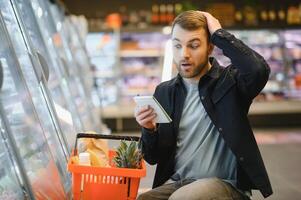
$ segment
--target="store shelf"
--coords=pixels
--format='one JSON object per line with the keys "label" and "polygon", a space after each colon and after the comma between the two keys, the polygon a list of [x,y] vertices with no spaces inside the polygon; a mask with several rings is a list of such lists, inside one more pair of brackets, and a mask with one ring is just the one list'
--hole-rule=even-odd
{"label": "store shelf", "polygon": [[125,97],[129,96],[127,97],[138,95],[151,95],[153,92],[153,90],[137,89],[130,89],[122,91],[123,96]]}
{"label": "store shelf", "polygon": [[301,113],[301,101],[295,100],[285,100],[281,101],[275,101],[259,102],[255,102],[251,105],[249,113],[251,115],[256,115],[275,114],[284,114],[297,113]]}
{"label": "store shelf", "polygon": [[131,70],[124,71],[123,75],[125,76],[136,75],[143,75],[145,77],[160,77],[161,75],[161,71],[157,72],[159,71],[151,71],[145,72],[145,69],[140,69],[136,70],[133,70],[129,71]]}
{"label": "store shelf", "polygon": [[[285,101],[263,102],[254,102],[250,108],[249,117],[250,122],[254,127],[257,126],[294,126],[297,124],[300,124],[301,101],[289,101]],[[129,104],[117,105],[113,105],[105,107],[101,110],[104,121],[109,125],[112,130],[117,132],[132,131],[139,131],[140,127],[136,121],[134,116],[135,104],[133,103],[127,103]]]}
{"label": "store shelf", "polygon": [[101,79],[110,78],[115,78],[119,76],[115,73],[111,71],[97,71],[95,72],[94,73],[93,77],[98,78],[103,78]]}
{"label": "store shelf", "polygon": [[155,50],[121,50],[120,55],[120,57],[160,57],[164,56],[161,51]]}
{"label": "store shelf", "polygon": [[134,112],[135,106],[134,102],[133,104],[129,103],[130,104],[120,105],[113,105],[107,106],[102,108],[101,113],[102,111],[102,116],[105,118],[133,118],[134,116]]}
{"label": "store shelf", "polygon": [[[249,113],[250,115],[265,114],[278,114],[297,113],[301,113],[301,101],[293,100],[282,100],[284,101],[279,101],[255,102],[252,104]],[[122,105],[113,105],[105,107],[102,109],[102,113],[104,118],[129,118],[134,117],[134,113],[135,105],[134,103],[128,103],[130,104]]]}

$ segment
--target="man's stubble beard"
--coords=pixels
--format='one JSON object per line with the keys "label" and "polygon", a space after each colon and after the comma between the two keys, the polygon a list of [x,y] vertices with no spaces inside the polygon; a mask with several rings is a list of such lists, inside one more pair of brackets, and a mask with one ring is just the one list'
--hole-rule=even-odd
{"label": "man's stubble beard", "polygon": [[193,78],[199,76],[203,71],[209,64],[209,57],[207,57],[206,61],[202,63],[196,68],[193,69],[192,74],[190,71],[188,75],[185,71],[186,70],[182,70],[181,68],[181,64],[176,64],[177,68],[178,71],[181,76],[181,77],[186,78]]}

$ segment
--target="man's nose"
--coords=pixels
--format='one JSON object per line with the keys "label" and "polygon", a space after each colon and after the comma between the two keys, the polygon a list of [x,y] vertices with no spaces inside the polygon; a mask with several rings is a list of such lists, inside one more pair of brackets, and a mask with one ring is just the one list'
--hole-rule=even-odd
{"label": "man's nose", "polygon": [[188,48],[184,47],[183,46],[181,53],[182,58],[189,58],[189,53]]}

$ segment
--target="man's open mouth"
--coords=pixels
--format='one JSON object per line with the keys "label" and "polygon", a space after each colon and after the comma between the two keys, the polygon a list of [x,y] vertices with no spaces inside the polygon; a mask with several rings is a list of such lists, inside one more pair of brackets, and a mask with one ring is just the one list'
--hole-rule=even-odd
{"label": "man's open mouth", "polygon": [[187,69],[191,67],[192,65],[189,63],[182,63],[181,66],[182,68]]}

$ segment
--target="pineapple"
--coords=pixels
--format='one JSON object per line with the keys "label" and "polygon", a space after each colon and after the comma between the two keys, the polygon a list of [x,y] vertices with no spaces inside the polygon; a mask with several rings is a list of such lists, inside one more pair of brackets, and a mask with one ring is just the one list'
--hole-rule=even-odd
{"label": "pineapple", "polygon": [[121,141],[119,146],[116,151],[116,155],[113,160],[116,165],[116,167],[123,168],[141,168],[141,164],[142,154],[138,146],[137,142],[133,141],[129,142],[129,144],[125,141]]}

